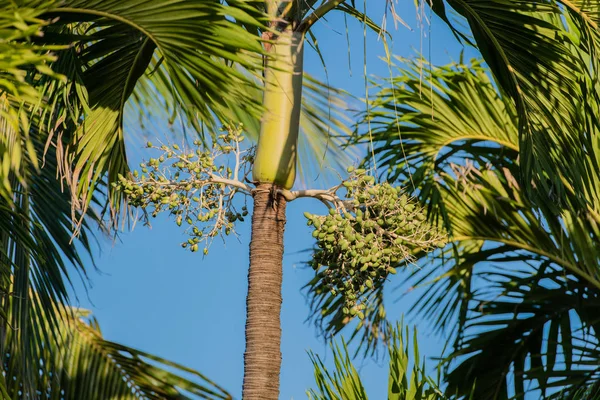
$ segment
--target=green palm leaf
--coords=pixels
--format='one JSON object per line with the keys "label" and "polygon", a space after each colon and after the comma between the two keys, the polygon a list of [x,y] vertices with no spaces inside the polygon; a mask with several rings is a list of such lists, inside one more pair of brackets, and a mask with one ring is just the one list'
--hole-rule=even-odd
{"label": "green palm leaf", "polygon": [[[497,117],[512,115],[510,104],[504,101],[491,101],[490,96],[474,95],[473,86],[492,87],[485,76],[466,70],[454,77],[461,69],[434,71],[433,82],[445,82],[433,88],[434,94],[450,80],[454,82],[480,81],[476,85],[450,86],[451,90],[433,101],[433,118],[441,124],[426,125],[424,118],[432,114],[411,105],[420,94],[415,88],[417,77],[407,78],[412,84],[397,89],[409,97],[410,108],[399,114],[401,126],[403,146],[390,147],[389,139],[396,140],[398,125],[380,118],[381,130],[378,136],[397,159],[384,159],[383,165],[395,170],[411,162],[416,173],[412,176],[421,199],[428,204],[432,216],[441,215],[451,231],[454,244],[441,258],[431,260],[430,267],[422,260],[423,270],[414,272],[412,284],[426,285],[427,289],[415,308],[443,330],[457,320],[459,324],[455,331],[455,353],[449,358],[454,364],[453,372],[447,377],[450,393],[471,394],[472,383],[476,381],[475,398],[490,399],[507,398],[510,384],[518,394],[525,381],[535,381],[540,388],[551,391],[554,387],[587,385],[596,379],[584,364],[577,364],[581,358],[594,359],[597,355],[584,350],[576,343],[596,341],[573,324],[563,320],[571,313],[578,313],[582,326],[594,327],[596,317],[580,306],[581,296],[587,298],[599,288],[600,255],[593,244],[598,234],[598,226],[592,214],[565,212],[559,217],[530,203],[523,195],[517,177],[521,174],[515,147],[507,135],[517,131],[515,119]],[[561,325],[561,350],[555,345],[544,351],[539,343],[553,341],[544,334],[544,327]],[[465,124],[473,132],[480,131],[481,137],[457,136],[455,125],[443,123],[457,113],[461,115],[458,131],[463,133]],[[558,290],[549,291],[540,282],[552,279],[551,271],[563,277],[570,276],[570,284],[555,278]],[[575,281],[586,290],[573,292],[574,299],[568,302],[561,294],[572,289]],[[554,365],[558,353],[564,358],[566,367]],[[446,136],[448,140],[439,146],[438,135]],[[415,135],[426,130],[433,131],[432,135]],[[409,161],[402,161],[402,151],[403,147]],[[445,262],[446,266],[442,272],[435,269]],[[392,105],[389,95],[382,105]],[[422,92],[426,97],[433,92],[428,88]],[[504,266],[490,271],[490,264]],[[548,303],[547,308],[539,304],[541,298]],[[422,152],[426,145],[436,150]],[[487,138],[488,145],[476,145]],[[486,110],[482,104],[495,105]],[[486,290],[494,285],[502,289]],[[404,181],[407,185],[411,177],[405,177]]]}
{"label": "green palm leaf", "polygon": [[[500,87],[515,101],[519,119],[519,140],[522,180],[527,193],[534,193],[539,206],[545,206],[550,192],[559,197],[560,202],[554,202],[553,211],[557,212],[563,207],[592,207],[597,213],[600,196],[594,189],[598,181],[598,159],[587,155],[595,153],[597,113],[590,110],[584,111],[588,100],[598,98],[595,84],[597,73],[592,60],[597,58],[600,40],[596,22],[598,1],[573,2],[569,1],[489,1],[451,0],[447,2],[466,19],[482,54]],[[432,8],[443,18],[448,20],[441,2],[437,0]],[[535,186],[530,184],[533,178]]]}
{"label": "green palm leaf", "polygon": [[[56,339],[51,332],[58,332],[59,318],[56,314],[57,308],[66,303],[71,282],[70,275],[74,272],[84,276],[88,273],[80,254],[91,252],[90,233],[91,226],[101,226],[99,218],[92,212],[82,223],[82,229],[76,240],[77,246],[73,244],[72,218],[69,193],[64,191],[60,182],[56,178],[57,159],[50,152],[44,161],[39,160],[39,164],[46,163],[37,173],[33,168],[24,168],[25,185],[18,182],[15,174],[11,179],[12,201],[0,200],[0,268],[2,277],[0,287],[2,298],[1,338],[8,354],[14,354],[8,360],[3,352],[2,359],[6,362],[17,363],[15,369],[21,368],[24,390],[30,390],[29,383],[35,380],[37,372],[36,364],[45,348]],[[44,142],[35,140],[35,152],[39,155],[43,154]],[[55,329],[39,330],[40,321]],[[36,290],[37,296],[32,300],[28,294]]]}

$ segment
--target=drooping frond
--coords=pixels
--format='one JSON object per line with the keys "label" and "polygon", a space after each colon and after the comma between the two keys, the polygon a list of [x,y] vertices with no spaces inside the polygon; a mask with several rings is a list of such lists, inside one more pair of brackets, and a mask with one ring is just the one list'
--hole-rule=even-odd
{"label": "drooping frond", "polygon": [[[13,173],[11,178],[12,200],[0,200],[0,265],[1,277],[0,286],[2,310],[0,321],[0,329],[4,352],[1,357],[4,362],[15,366],[14,372],[20,371],[24,391],[30,392],[30,384],[37,377],[37,361],[48,346],[56,340],[55,333],[59,332],[60,318],[55,311],[68,302],[68,294],[74,274],[84,277],[92,264],[85,266],[81,253],[91,253],[92,228],[103,227],[95,213],[89,213],[87,218],[82,220],[82,228],[78,237],[73,240],[70,195],[56,178],[57,161],[54,153],[48,153],[45,159],[39,159],[38,163],[45,166],[36,171],[27,162],[22,170],[24,183],[19,183]],[[41,157],[45,143],[34,136],[33,140],[35,154]],[[47,325],[49,330],[38,329],[40,323]],[[31,291],[36,292],[36,298],[30,298]]]}
{"label": "drooping frond", "polygon": [[[595,245],[599,232],[594,210],[565,211],[560,215],[530,202],[524,194],[518,178],[522,168],[514,140],[517,124],[509,102],[497,101],[467,89],[473,85],[465,85],[463,89],[450,85],[442,97],[433,99],[433,113],[414,109],[399,113],[400,124],[376,118],[383,123],[379,138],[396,138],[400,127],[402,140],[394,145],[382,141],[400,162],[387,160],[382,163],[393,171],[406,169],[402,156],[413,157],[415,192],[429,208],[431,217],[441,216],[440,222],[448,225],[454,243],[441,258],[420,262],[422,270],[415,269],[412,284],[424,286],[426,290],[415,308],[439,328],[448,329],[457,321],[455,352],[450,358],[453,372],[447,376],[449,393],[455,391],[464,396],[470,393],[472,381],[476,381],[475,398],[489,399],[504,398],[508,392],[522,393],[524,382],[532,382],[548,394],[561,387],[577,387],[595,382],[595,373],[590,373],[587,363],[596,356],[581,344],[596,342],[595,316],[583,305],[591,300],[600,287],[600,254]],[[414,143],[435,144],[439,132],[449,138],[436,152],[432,163],[426,152],[415,151]],[[479,132],[480,137],[454,137],[464,124]],[[419,94],[412,86],[407,95],[412,99],[422,96],[431,103],[429,87]],[[462,125],[444,124],[444,120],[460,111]],[[478,74],[464,69],[456,79],[473,80]],[[491,85],[482,74],[478,79],[494,98]],[[446,72],[442,69],[432,72],[450,77],[459,72],[451,69]],[[560,341],[550,336],[559,324],[562,328]],[[412,135],[413,129],[433,133],[419,137]],[[507,341],[501,346],[496,345],[500,337]],[[563,294],[572,293],[573,299],[568,301]],[[425,117],[433,121],[429,126],[423,122]],[[392,104],[389,95],[382,105]],[[554,365],[555,361],[563,359],[564,365]],[[497,357],[489,353],[502,349]]]}

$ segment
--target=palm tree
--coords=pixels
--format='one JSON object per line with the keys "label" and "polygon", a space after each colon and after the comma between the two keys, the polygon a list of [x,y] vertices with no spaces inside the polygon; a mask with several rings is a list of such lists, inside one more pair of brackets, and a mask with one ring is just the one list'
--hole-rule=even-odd
{"label": "palm tree", "polygon": [[[585,211],[564,209],[559,215],[551,207],[537,204],[528,199],[520,179],[522,166],[520,158],[517,112],[511,98],[496,89],[486,69],[477,60],[467,65],[463,61],[443,67],[424,66],[400,59],[405,65],[396,77],[383,81],[369,115],[378,168],[386,171],[386,179],[399,181],[428,207],[429,219],[447,227],[453,244],[431,259],[420,253],[417,267],[405,275],[404,289],[422,287],[423,293],[412,309],[431,323],[435,331],[453,337],[453,351],[446,358],[446,393],[457,398],[497,399],[520,398],[528,391],[538,391],[545,396],[567,398],[593,391],[598,378],[598,301],[600,293],[600,254],[597,246],[600,229],[594,209]],[[385,313],[383,285],[373,294],[365,320],[358,326],[354,334],[359,336],[365,352],[374,351],[386,334],[390,324]],[[338,332],[349,322],[340,311],[339,300],[326,291],[318,274],[309,285],[315,311],[327,310],[322,326],[328,334]],[[566,119],[564,129],[580,129],[578,120],[571,121],[568,127]],[[357,136],[362,141],[370,141],[368,133]],[[557,194],[549,194],[547,202],[557,201]],[[587,155],[592,160],[596,153]]]}
{"label": "palm tree", "polygon": [[[56,50],[57,60],[52,65],[53,71],[67,78],[62,81],[51,75],[42,78],[30,68],[31,79],[49,107],[33,114],[36,131],[56,147],[57,167],[71,190],[71,201],[76,210],[87,211],[103,178],[115,181],[119,173],[126,174],[127,168],[123,138],[124,107],[129,98],[144,113],[164,103],[172,115],[184,115],[187,123],[202,134],[204,125],[213,126],[216,120],[247,114],[262,120],[254,172],[255,181],[253,227],[249,281],[246,363],[243,398],[276,398],[278,393],[281,281],[282,238],[285,221],[285,199],[282,192],[290,188],[295,179],[298,126],[301,105],[302,55],[305,34],[313,24],[334,8],[346,11],[370,25],[374,25],[347,2],[335,0],[298,3],[285,1],[254,2],[231,0],[226,5],[216,1],[118,0],[68,0],[56,1],[22,0],[8,9],[35,10],[34,16],[53,23],[44,29],[44,37],[32,39],[32,43],[43,46],[69,44],[69,48]],[[586,97],[575,90],[582,76],[591,82],[587,58],[595,55],[594,22],[585,11],[597,2],[564,2],[573,23],[582,26],[578,57],[573,62],[571,48],[556,26],[562,11],[559,2],[533,1],[493,1],[486,4],[477,1],[455,0],[448,3],[468,18],[477,41],[500,84],[517,103],[520,136],[524,146],[524,159],[532,160],[532,153],[541,160],[533,170],[538,187],[549,187],[539,172],[553,161],[574,162],[578,167],[584,158],[577,152],[540,152],[549,142],[532,135],[533,130],[552,123],[556,104],[565,115],[576,114],[571,100]],[[569,176],[556,172],[549,175],[562,201],[596,209],[589,196],[576,197],[581,185],[566,191],[564,181],[580,182],[589,177],[587,166],[582,166]],[[247,75],[263,69],[265,83],[262,109],[253,94],[258,84]],[[118,217],[119,193],[108,186],[109,208],[114,219]],[[431,2],[434,10],[444,16],[443,2]],[[530,44],[527,48],[517,45],[522,37]],[[540,81],[544,101],[535,102],[540,93]],[[267,60],[265,69],[260,61],[263,57]],[[21,159],[14,151],[10,158]],[[74,212],[81,222],[83,214]],[[504,27],[511,26],[508,35]],[[535,111],[536,119],[529,118]]]}
{"label": "palm tree", "polygon": [[[101,219],[92,212],[88,221],[84,217],[90,205],[110,210],[113,221],[118,217],[119,195],[106,182],[127,171],[123,135],[125,103],[131,95],[143,113],[164,100],[173,113],[184,113],[187,123],[204,133],[203,123],[213,127],[215,120],[233,115],[257,118],[256,84],[243,73],[227,64],[232,63],[250,73],[258,69],[263,51],[255,33],[257,26],[266,29],[256,17],[264,15],[252,5],[231,1],[226,8],[218,2],[167,2],[26,1],[3,6],[5,26],[24,22],[28,24],[20,36],[6,36],[6,46],[20,51],[5,63],[12,85],[3,85],[2,92],[8,111],[2,120],[8,134],[3,155],[10,168],[2,170],[8,212],[15,203],[21,207],[2,222],[11,224],[4,231],[7,248],[27,244],[19,242],[28,232],[20,233],[18,220],[28,220],[32,215],[43,220],[30,222],[45,242],[56,240],[72,263],[85,274],[80,258],[68,241],[69,199],[72,205],[71,217],[77,224],[78,239],[87,250],[89,223],[99,223]],[[22,329],[24,338],[10,337],[9,343],[17,347],[33,339],[32,354],[24,353],[21,367],[32,372],[23,379],[32,386],[39,353],[49,337],[28,337],[41,332],[34,329],[36,321],[47,321],[56,332],[59,328],[54,310],[67,300],[65,279],[69,279],[63,260],[53,251],[50,264],[38,251],[31,260],[38,269],[32,276],[28,267],[19,269],[21,276],[12,284],[12,272],[8,268],[7,289],[18,284],[21,302],[13,302],[20,312],[12,313],[22,327],[27,320],[32,329]],[[29,211],[29,207],[50,207],[35,190],[42,190],[53,199],[65,199],[54,209]],[[320,110],[307,109],[308,125],[323,131]],[[33,286],[43,301],[33,306],[27,296]],[[64,194],[61,190],[61,182],[46,175],[59,172],[68,189]],[[43,154],[45,167],[41,175],[36,175],[35,166]],[[24,163],[21,146],[29,151],[28,165]],[[16,262],[13,252],[9,250],[6,265]],[[106,189],[108,202],[96,195]],[[37,179],[52,187],[38,187]],[[162,15],[159,22],[153,15]],[[243,26],[237,26],[232,16]],[[28,320],[36,312],[36,319]]]}
{"label": "palm tree", "polygon": [[[292,188],[295,178],[298,119],[300,111],[304,36],[312,24],[327,13],[346,2],[332,0],[324,1],[305,17],[312,3],[306,6],[286,1],[272,1],[266,3],[272,26],[277,32],[263,32],[263,37],[274,42],[265,44],[266,51],[277,56],[266,63],[263,105],[267,111],[263,116],[253,171],[256,188],[253,192],[254,200],[247,309],[245,368],[243,397],[248,399],[261,398],[277,398],[280,363],[280,329],[281,281],[286,198],[277,192]],[[560,32],[562,11],[558,4],[549,5],[545,2],[492,2],[488,5],[475,1],[449,2],[467,18],[486,57],[498,77],[498,81],[513,97],[517,103],[517,111],[521,119],[521,138],[525,147],[529,144],[535,127],[552,122],[557,104],[566,117],[575,117],[578,110],[572,107],[573,91],[562,86],[572,77],[573,86],[589,68],[587,63],[591,53],[583,51],[586,46],[596,46],[594,26],[582,8],[570,7],[567,16],[572,22],[582,24],[581,32],[590,33],[591,39],[583,40],[576,52],[553,35]],[[515,50],[515,37],[524,37],[544,49],[544,53],[524,63],[520,58],[522,49],[507,56],[507,50]],[[539,157],[539,164],[529,161],[539,174],[547,169],[549,162],[563,161],[563,165],[570,165],[573,160],[580,164],[583,157],[567,152],[568,157],[558,160]],[[577,182],[587,179],[588,175],[580,171],[572,175],[562,176],[556,173],[550,177],[563,187],[565,179]],[[533,106],[529,103],[538,104],[540,96],[552,102],[553,108]],[[593,199],[581,201],[577,198],[581,207],[596,208]],[[540,155],[528,147],[523,157],[528,160]],[[435,11],[446,17],[441,2],[432,3]],[[513,29],[514,36],[506,35],[506,29],[496,27],[505,23]],[[531,90],[541,82],[548,83],[548,90]],[[570,57],[574,52],[580,59],[573,66]],[[540,176],[525,174],[524,179],[536,178],[539,182]],[[573,197],[564,196],[566,201],[574,202]],[[581,100],[586,100],[585,95],[578,93]],[[525,70],[528,76],[518,75]],[[595,8],[586,1],[586,7]],[[499,57],[500,62],[490,63]],[[535,113],[539,119],[530,118]]]}

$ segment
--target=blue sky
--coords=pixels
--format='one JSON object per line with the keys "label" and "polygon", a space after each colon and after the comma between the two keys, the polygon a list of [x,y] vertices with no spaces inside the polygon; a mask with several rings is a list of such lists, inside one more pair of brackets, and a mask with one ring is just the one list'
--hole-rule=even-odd
{"label": "blue sky", "polygon": [[[103,238],[96,260],[100,273],[91,273],[91,289],[86,293],[81,287],[77,288],[77,305],[92,310],[98,319],[106,338],[159,355],[200,371],[240,398],[243,368],[246,281],[248,264],[249,222],[239,226],[240,242],[231,237],[226,244],[215,240],[208,258],[182,250],[179,245],[185,238],[183,231],[165,217],[158,217],[150,230],[140,224],[132,231],[123,232],[116,243]],[[312,247],[313,239],[302,215],[304,211],[323,213],[322,204],[312,200],[298,200],[289,205],[285,247],[282,322],[283,334],[282,352],[281,399],[306,399],[305,389],[314,386],[313,373],[307,350],[312,350],[331,362],[327,347],[313,326],[306,322],[309,310],[300,288],[313,276],[312,270],[304,268],[302,263],[309,256],[301,251]],[[330,83],[364,98],[363,51],[363,27],[349,19],[351,75],[348,66],[348,50],[343,15],[337,12],[315,26],[315,31],[328,68]],[[397,5],[397,11],[413,30],[400,26],[395,30],[390,19],[388,26],[393,35],[393,54],[413,58],[421,48],[426,58],[437,64],[444,64],[458,59],[461,48],[445,25],[434,17],[430,27],[418,28],[413,2],[404,1]],[[371,399],[384,399],[387,392],[387,364],[381,360],[356,360]],[[374,34],[369,33],[367,40],[367,71],[369,75],[389,76],[389,68],[378,58],[384,55],[383,46]],[[418,320],[408,319],[421,330],[420,344],[422,356],[434,356],[439,354],[444,344],[444,339],[427,335],[427,327]],[[140,132],[129,131],[129,151],[132,166],[136,166],[144,155],[143,144],[146,140]],[[306,71],[324,80],[325,74],[321,62],[313,50],[307,49]],[[384,0],[369,1],[368,13],[377,23],[382,20]],[[399,318],[411,305],[406,301],[401,304],[390,302],[388,312],[390,316]],[[156,121],[155,131],[167,132],[166,121]]]}

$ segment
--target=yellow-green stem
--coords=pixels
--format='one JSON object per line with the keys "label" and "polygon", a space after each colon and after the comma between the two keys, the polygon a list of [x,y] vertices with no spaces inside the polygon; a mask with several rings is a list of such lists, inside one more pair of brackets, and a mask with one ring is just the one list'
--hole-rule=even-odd
{"label": "yellow-green stem", "polygon": [[302,92],[303,56],[303,35],[293,31],[291,27],[287,27],[277,38],[275,42],[270,48],[271,55],[265,73],[265,89],[263,103],[265,110],[261,124],[261,128],[253,170],[254,181],[261,183],[270,183],[289,190],[294,183],[296,173],[297,151]]}

